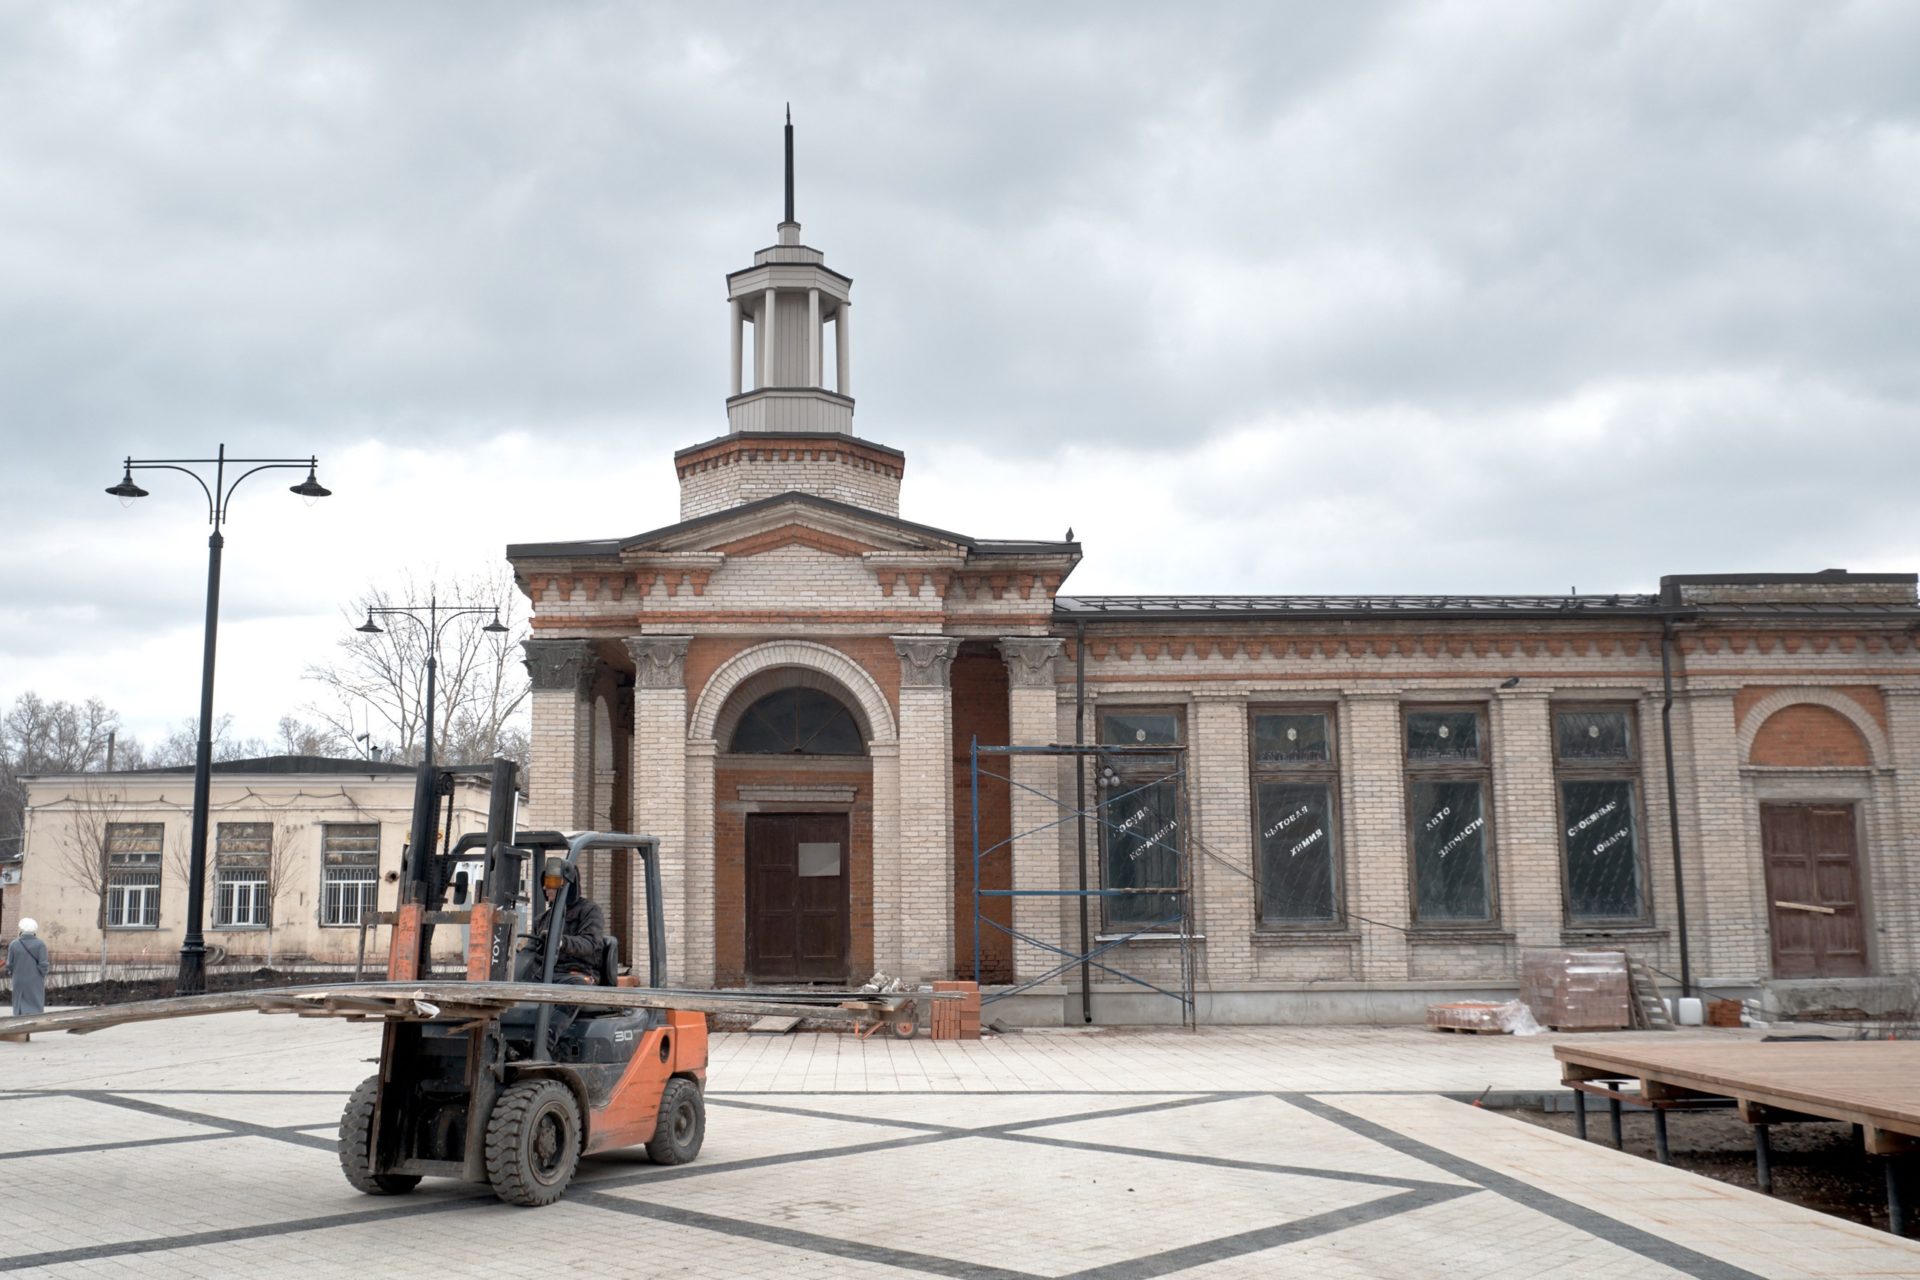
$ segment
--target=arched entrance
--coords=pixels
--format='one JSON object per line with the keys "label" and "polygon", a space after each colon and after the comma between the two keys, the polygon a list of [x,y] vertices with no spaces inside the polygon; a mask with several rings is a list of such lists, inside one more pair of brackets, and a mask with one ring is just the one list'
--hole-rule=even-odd
{"label": "arched entrance", "polygon": [[721,982],[846,984],[872,964],[872,775],[867,718],[852,691],[817,668],[775,667],[756,673],[731,691],[715,720],[715,818],[716,967]]}

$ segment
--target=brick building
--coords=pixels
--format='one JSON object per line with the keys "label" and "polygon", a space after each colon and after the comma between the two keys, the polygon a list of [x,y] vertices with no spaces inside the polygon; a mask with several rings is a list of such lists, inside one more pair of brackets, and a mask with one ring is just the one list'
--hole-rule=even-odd
{"label": "brick building", "polygon": [[[1104,947],[1089,987],[1097,1021],[1177,1019],[1178,1005],[1121,975],[1175,989],[1190,976],[1202,1021],[1411,1017],[1437,997],[1512,994],[1523,949],[1586,944],[1627,947],[1667,973],[1791,1003],[1908,1008],[1920,942],[1920,663],[1915,576],[1820,573],[1665,577],[1655,594],[1547,597],[1075,597],[1059,594],[1083,552],[1076,541],[994,541],[901,518],[902,452],[853,434],[849,281],[802,242],[790,206],[774,243],[726,280],[732,375],[725,434],[678,451],[679,522],[601,541],[512,545],[506,553],[533,608],[531,824],[638,828],[663,840],[674,972],[696,983],[855,982],[876,969],[924,979],[974,971],[974,801],[969,744],[1098,742],[1137,748],[1088,762],[1087,847],[1089,947]],[[999,1009],[1032,1022],[1082,1018],[1078,969],[1050,974],[1082,945],[1077,889],[1082,864],[1073,757],[992,757],[980,799],[981,883],[1019,896],[985,898],[981,933],[986,977],[1038,982]]]}

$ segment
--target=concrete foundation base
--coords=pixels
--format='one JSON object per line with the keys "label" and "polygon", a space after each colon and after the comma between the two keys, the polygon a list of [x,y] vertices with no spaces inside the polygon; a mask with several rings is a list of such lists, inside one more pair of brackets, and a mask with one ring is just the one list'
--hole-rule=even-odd
{"label": "concrete foundation base", "polygon": [[[1364,1025],[1421,1024],[1429,1004],[1464,1000],[1506,1001],[1517,997],[1517,983],[1490,982],[1482,984],[1401,983],[1390,986],[1358,983],[1329,983],[1223,988],[1197,993],[1197,1012],[1200,1025],[1246,1025],[1331,1024]],[[983,995],[983,1019],[1011,1026],[1086,1026],[1079,986],[1048,985],[999,998],[991,987]],[[1180,1024],[1181,1008],[1177,1000],[1142,989],[1117,985],[1095,985],[1092,989],[1092,1024],[1108,1026],[1159,1026]]]}
{"label": "concrete foundation base", "polygon": [[1790,1018],[1797,1015],[1857,1010],[1871,1017],[1911,1016],[1920,1005],[1920,996],[1914,979],[1906,977],[1866,977],[1847,979],[1829,978],[1823,979],[1773,980],[1764,985],[1763,1004],[1771,1018]]}

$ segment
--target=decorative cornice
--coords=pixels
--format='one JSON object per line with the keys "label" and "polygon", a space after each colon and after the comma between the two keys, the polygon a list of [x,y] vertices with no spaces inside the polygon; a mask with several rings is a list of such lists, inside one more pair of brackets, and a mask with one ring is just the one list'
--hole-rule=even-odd
{"label": "decorative cornice", "polygon": [[571,690],[576,697],[584,697],[591,680],[595,661],[591,642],[583,639],[569,638],[565,639],[530,639],[523,641],[524,661],[533,690]]}
{"label": "decorative cornice", "polygon": [[1010,685],[1015,688],[1052,688],[1056,682],[1056,664],[1064,645],[1064,639],[1048,637],[1003,637],[998,644],[1008,669]]}
{"label": "decorative cornice", "polygon": [[897,636],[892,638],[901,663],[901,684],[903,688],[944,688],[948,686],[950,664],[960,645],[960,639],[944,636]]}
{"label": "decorative cornice", "polygon": [[690,640],[688,636],[638,636],[626,638],[624,642],[635,664],[636,674],[635,687],[641,689],[683,689],[685,685],[685,659]]}

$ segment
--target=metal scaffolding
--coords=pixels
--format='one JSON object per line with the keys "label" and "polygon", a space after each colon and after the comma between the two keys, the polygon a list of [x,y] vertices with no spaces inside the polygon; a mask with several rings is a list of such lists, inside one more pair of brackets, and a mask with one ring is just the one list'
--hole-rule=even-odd
{"label": "metal scaffolding", "polygon": [[[982,933],[989,928],[1058,960],[1037,976],[1016,980],[1008,987],[981,996],[983,1005],[1017,995],[1079,968],[1086,1019],[1091,1020],[1090,986],[1092,970],[1178,1001],[1183,1027],[1197,1026],[1191,861],[1186,852],[1190,830],[1184,746],[1176,744],[1130,745],[981,745],[975,738],[970,749],[973,859],[974,981],[982,980]],[[1096,847],[1129,833],[1128,820],[1113,818],[1114,807],[1171,784],[1172,820],[1166,827],[1142,841],[1134,856],[1156,848],[1172,855],[1172,885],[1101,887],[1090,882],[1085,828],[1090,821],[1103,837]],[[1017,842],[1058,830],[1070,822],[1080,826],[1078,887],[1042,888],[1022,887],[1014,874],[1013,851]],[[1022,898],[1073,899],[1079,902],[1079,947],[1076,951],[989,917],[983,908],[990,900]],[[1089,758],[1101,769],[1099,796],[1093,804],[1073,803],[1013,778],[1010,764],[1004,773],[983,766],[983,757],[1009,760],[1021,756],[1073,757],[1080,772],[1077,792],[1084,797],[1084,771]],[[1060,812],[1058,817],[1026,830],[1012,831],[1006,838],[983,845],[981,827],[981,778],[1004,781],[1011,791],[1041,797]],[[1101,960],[1116,949],[1143,936],[1177,941],[1180,982],[1174,991]],[[1151,922],[1128,921],[1125,932],[1090,933],[1089,906],[1123,898],[1157,898],[1166,904]],[[1008,859],[1007,889],[983,887],[982,866],[996,855]],[[1120,765],[1167,761],[1165,771],[1152,777],[1120,779]]]}

